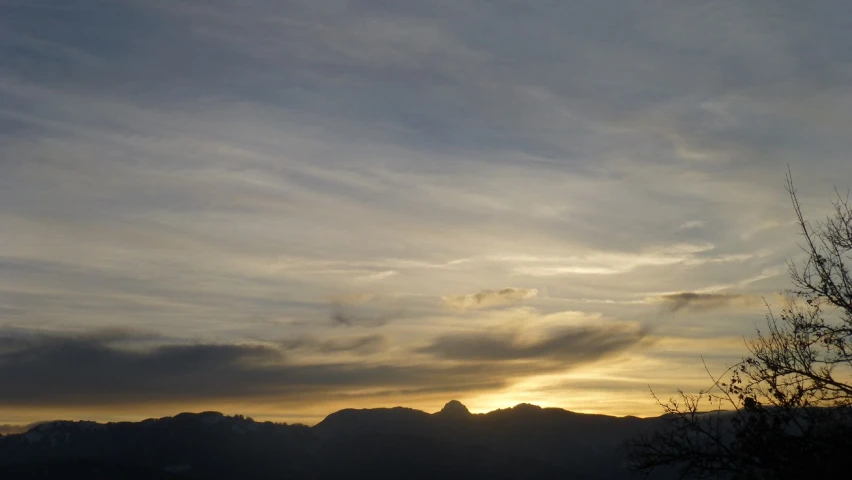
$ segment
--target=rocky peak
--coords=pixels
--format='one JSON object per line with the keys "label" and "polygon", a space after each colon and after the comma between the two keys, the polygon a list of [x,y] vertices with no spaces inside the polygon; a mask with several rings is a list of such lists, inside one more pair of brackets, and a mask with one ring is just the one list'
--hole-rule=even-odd
{"label": "rocky peak", "polygon": [[450,417],[455,417],[459,418],[468,416],[470,413],[466,406],[460,402],[456,400],[452,400],[445,404],[445,405],[439,413],[440,415]]}

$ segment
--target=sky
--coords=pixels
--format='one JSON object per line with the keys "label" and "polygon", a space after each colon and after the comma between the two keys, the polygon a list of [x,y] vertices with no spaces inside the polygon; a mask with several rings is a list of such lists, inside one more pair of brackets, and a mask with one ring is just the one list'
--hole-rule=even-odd
{"label": "sky", "polygon": [[661,414],[648,389],[662,396],[709,386],[708,370],[719,373],[746,354],[744,341],[763,323],[768,304],[777,310],[789,285],[786,260],[801,258],[794,214],[783,183],[789,167],[807,218],[824,218],[834,194],[852,188],[852,5],[844,1],[781,1],[311,0],[0,0],[0,426],[52,419],[131,420],[213,409],[268,420],[311,423],[340,408],[406,406],[433,411],[455,398],[477,413],[525,402],[583,412],[645,416]]}

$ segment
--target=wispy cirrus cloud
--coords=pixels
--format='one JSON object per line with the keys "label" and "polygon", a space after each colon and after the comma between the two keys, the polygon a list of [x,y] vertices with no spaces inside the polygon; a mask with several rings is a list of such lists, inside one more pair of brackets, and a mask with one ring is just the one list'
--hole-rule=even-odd
{"label": "wispy cirrus cloud", "polygon": [[652,298],[652,302],[661,304],[664,310],[671,313],[683,311],[688,311],[697,312],[719,310],[729,308],[749,308],[764,304],[764,300],[760,296],[747,294],[729,293],[709,293],[687,292],[680,292],[660,296]]}
{"label": "wispy cirrus cloud", "polygon": [[507,287],[497,290],[490,290],[486,289],[474,294],[462,295],[449,295],[442,297],[445,306],[461,310],[476,309],[515,304],[530,299],[534,298],[539,294],[537,289]]}
{"label": "wispy cirrus cloud", "polygon": [[353,337],[320,340],[311,338],[303,338],[287,340],[280,342],[282,348],[289,351],[311,351],[319,353],[352,353],[358,355],[368,355],[376,353],[383,350],[387,347],[387,339],[381,335],[376,334]]}
{"label": "wispy cirrus cloud", "polygon": [[[509,1],[357,2],[249,2],[237,10],[229,0],[91,2],[6,2],[0,21],[0,293],[0,334],[23,328],[79,332],[119,325],[154,331],[201,347],[140,351],[141,346],[73,340],[82,355],[99,355],[153,379],[145,364],[173,355],[209,358],[211,366],[243,374],[262,390],[270,388],[250,352],[272,350],[292,356],[353,355],[374,348],[361,326],[389,342],[349,368],[363,377],[381,376],[373,362],[389,362],[383,371],[400,374],[414,341],[472,333],[464,328],[496,328],[533,314],[565,328],[573,321],[558,313],[595,306],[600,319],[641,322],[651,329],[676,322],[684,335],[749,335],[753,323],[737,321],[756,297],[784,289],[783,261],[798,254],[782,182],[787,163],[792,167],[807,215],[820,216],[832,185],[848,177],[852,88],[848,2],[664,4],[615,1],[517,4]],[[465,388],[461,376],[442,368],[411,371],[425,381],[375,383],[375,388],[403,390]],[[553,356],[561,343],[497,335],[488,350],[511,356]],[[714,312],[719,330],[710,332],[690,316],[658,315],[667,312]],[[256,339],[309,339],[287,351],[280,345],[243,350]],[[77,391],[74,402],[102,392],[94,387]],[[58,368],[86,384],[85,371]],[[468,340],[441,344],[447,355]],[[510,291],[477,289],[505,285],[527,286]],[[248,381],[234,383],[236,393],[251,391]],[[370,292],[361,298],[339,296],[352,291]],[[344,381],[327,389],[352,392]],[[52,365],[34,346],[28,352]],[[345,370],[322,366],[331,377]],[[485,385],[471,373],[463,381]]]}

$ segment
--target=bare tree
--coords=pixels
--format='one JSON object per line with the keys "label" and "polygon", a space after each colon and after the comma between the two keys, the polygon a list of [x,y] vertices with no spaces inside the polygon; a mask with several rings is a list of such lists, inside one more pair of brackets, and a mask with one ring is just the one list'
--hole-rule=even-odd
{"label": "bare tree", "polygon": [[787,262],[792,284],[789,304],[777,315],[768,305],[767,328],[747,343],[749,354],[719,377],[709,374],[713,386],[696,394],[679,393],[679,397],[660,403],[667,420],[665,428],[627,443],[628,458],[633,472],[648,474],[661,468],[676,467],[682,478],[778,479],[796,478],[852,478],[852,468],[846,458],[852,451],[852,278],[848,269],[852,258],[852,208],[848,195],[836,194],[833,213],[823,221],[812,224],[805,219],[789,171],[786,185],[796,216],[807,260],[802,263]]}

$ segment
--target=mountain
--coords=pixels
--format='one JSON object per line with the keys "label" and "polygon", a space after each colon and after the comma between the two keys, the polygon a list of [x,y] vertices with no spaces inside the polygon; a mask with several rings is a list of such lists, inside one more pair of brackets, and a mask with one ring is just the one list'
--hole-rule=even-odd
{"label": "mountain", "polygon": [[618,448],[623,441],[657,425],[660,420],[583,414],[525,404],[484,414],[471,414],[461,402],[451,401],[439,412],[433,414],[402,407],[382,409],[345,409],[332,414],[313,427],[254,421],[240,416],[225,416],[218,412],[188,413],[134,423],[54,422],[41,424],[24,433],[0,437],[0,478],[32,479],[51,478],[217,479],[304,478],[318,479],[365,478],[376,480],[406,478],[487,479],[629,479]]}

